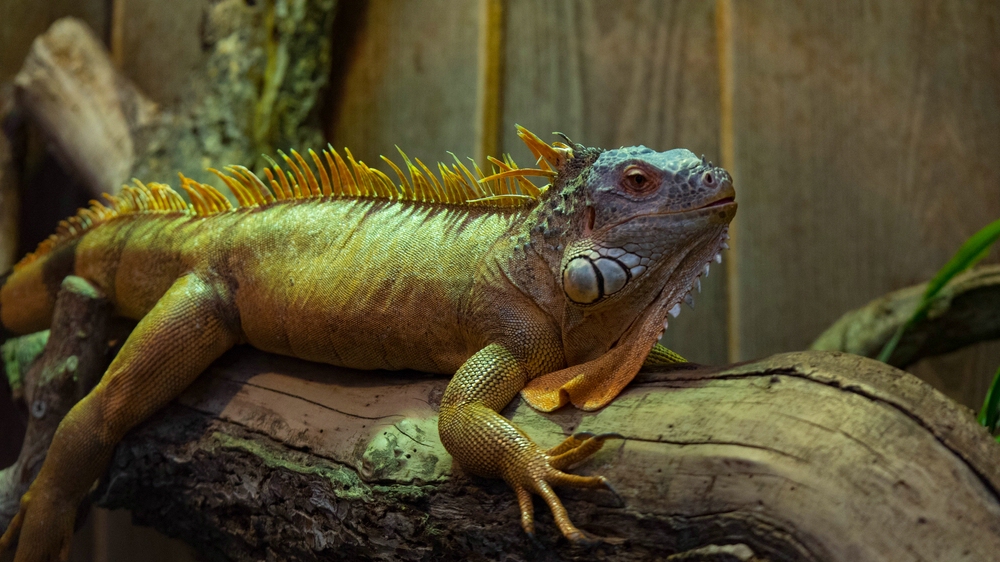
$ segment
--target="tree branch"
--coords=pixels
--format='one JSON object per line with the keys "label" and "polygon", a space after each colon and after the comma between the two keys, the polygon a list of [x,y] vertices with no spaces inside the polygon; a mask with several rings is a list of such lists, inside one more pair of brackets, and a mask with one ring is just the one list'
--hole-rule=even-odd
{"label": "tree branch", "polygon": [[[842,353],[800,352],[722,369],[686,365],[643,374],[606,409],[591,413],[570,409],[542,416],[517,399],[504,412],[544,447],[575,431],[618,432],[626,439],[610,443],[576,472],[609,476],[625,503],[604,491],[559,490],[575,522],[593,534],[626,539],[623,545],[604,544],[588,549],[569,546],[560,537],[544,504],[536,500],[538,542],[528,540],[519,527],[517,501],[502,482],[466,476],[451,460],[438,439],[435,413],[447,380],[420,374],[354,371],[271,355],[243,347],[226,354],[174,403],[125,437],[95,496],[99,505],[132,509],[135,519],[191,543],[210,560],[436,559],[641,560],[906,560],[915,552],[931,559],[987,559],[1000,548],[1000,448],[966,411],[911,375],[874,361]],[[104,368],[107,345],[99,327],[109,312],[98,297],[64,289],[46,354],[28,373],[25,395],[36,415],[17,466],[4,472],[6,504],[20,495],[38,466],[59,418]],[[66,367],[77,357],[77,381]]]}
{"label": "tree branch", "polygon": [[[889,361],[894,366],[904,368],[923,358],[946,353],[979,342],[1000,338],[1000,266],[995,265],[977,268],[962,274],[947,285],[935,299],[927,318],[907,331]],[[846,313],[817,339],[810,347],[815,350],[837,350],[875,358],[901,324],[906,322],[918,305],[926,287],[925,283],[887,294],[858,309]]]}

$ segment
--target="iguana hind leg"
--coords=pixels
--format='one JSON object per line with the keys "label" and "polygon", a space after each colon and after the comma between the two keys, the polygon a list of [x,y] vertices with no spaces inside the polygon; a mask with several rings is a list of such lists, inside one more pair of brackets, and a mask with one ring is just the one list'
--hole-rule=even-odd
{"label": "iguana hind leg", "polygon": [[237,332],[226,297],[199,276],[189,274],[179,279],[138,324],[98,385],[68,413],[59,426],[40,473],[22,499],[20,510],[0,540],[0,553],[19,537],[15,562],[67,561],[77,506],[107,466],[115,446],[127,431],[165,405],[191,383],[211,362],[237,342]]}

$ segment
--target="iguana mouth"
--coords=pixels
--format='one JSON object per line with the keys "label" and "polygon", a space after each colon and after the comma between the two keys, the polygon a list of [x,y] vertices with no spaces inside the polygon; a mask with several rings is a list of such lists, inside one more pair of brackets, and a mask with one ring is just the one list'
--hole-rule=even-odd
{"label": "iguana mouth", "polygon": [[641,214],[637,214],[619,222],[602,227],[601,232],[605,232],[638,219],[649,217],[665,217],[689,214],[702,213],[708,209],[718,207],[722,207],[736,204],[734,198],[730,196],[723,199],[717,200],[697,208],[688,209],[663,212],[654,212]]}
{"label": "iguana mouth", "polygon": [[721,199],[712,202],[699,208],[701,209],[713,207],[720,206],[730,203],[735,203],[735,196],[728,196]]}
{"label": "iguana mouth", "polygon": [[617,227],[639,218],[654,216],[667,216],[691,214],[701,212],[711,208],[722,207],[729,205],[735,205],[735,195],[727,195],[724,197],[720,198],[698,207],[664,212],[660,211],[641,214],[637,214],[619,222],[605,227],[605,230]]}

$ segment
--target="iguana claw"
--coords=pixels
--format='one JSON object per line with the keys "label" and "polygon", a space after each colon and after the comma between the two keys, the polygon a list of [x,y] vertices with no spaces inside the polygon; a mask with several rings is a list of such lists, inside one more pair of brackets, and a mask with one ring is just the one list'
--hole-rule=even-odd
{"label": "iguana claw", "polygon": [[623,438],[619,433],[608,433],[596,435],[590,432],[579,432],[567,438],[560,444],[546,451],[537,450],[537,455],[525,455],[521,464],[514,471],[521,473],[508,475],[507,479],[515,491],[520,506],[522,527],[530,537],[534,537],[534,513],[531,494],[536,493],[546,501],[561,532],[567,539],[575,544],[584,546],[607,542],[617,543],[619,539],[608,539],[589,535],[573,525],[564,506],[551,486],[567,486],[581,488],[602,488],[611,492],[623,504],[622,500],[605,476],[585,476],[565,473],[561,470],[587,458],[600,449],[607,438]]}

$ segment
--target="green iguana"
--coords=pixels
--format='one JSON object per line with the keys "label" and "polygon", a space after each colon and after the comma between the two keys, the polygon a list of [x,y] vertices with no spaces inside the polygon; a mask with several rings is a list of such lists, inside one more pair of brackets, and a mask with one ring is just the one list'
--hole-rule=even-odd
{"label": "green iguana", "polygon": [[[118,314],[140,321],[97,386],[62,420],[41,470],[0,542],[0,552],[18,539],[16,562],[66,560],[78,505],[107,466],[115,446],[126,432],[180,394],[209,364],[234,345],[245,343],[266,351],[358,369],[409,369],[454,375],[441,401],[439,423],[441,441],[456,461],[475,474],[502,478],[517,492],[524,531],[533,533],[532,492],[545,498],[563,535],[575,543],[592,540],[572,524],[551,485],[610,489],[606,478],[571,475],[560,470],[597,452],[608,435],[578,434],[545,451],[498,412],[519,392],[536,408],[548,412],[569,403],[591,411],[609,403],[645,363],[675,362],[681,358],[656,343],[672,315],[726,245],[728,225],[738,208],[728,173],[682,148],[660,153],[641,146],[607,150],[557,142],[550,145],[519,126],[518,133],[537,158],[537,168],[520,169],[509,159],[492,159],[496,171],[487,177],[476,167],[438,165],[438,178],[422,163],[403,157],[409,176],[385,158],[400,182],[332,149],[308,153],[316,170],[297,152],[265,171],[267,182],[240,165],[216,173],[240,202],[235,209],[216,189],[180,176],[191,203],[163,184],[128,186],[106,206],[93,201],[18,264],[0,291],[0,318],[7,329],[24,334],[48,327],[61,279],[74,273],[106,293]],[[525,176],[549,177],[552,185],[538,189]]]}

